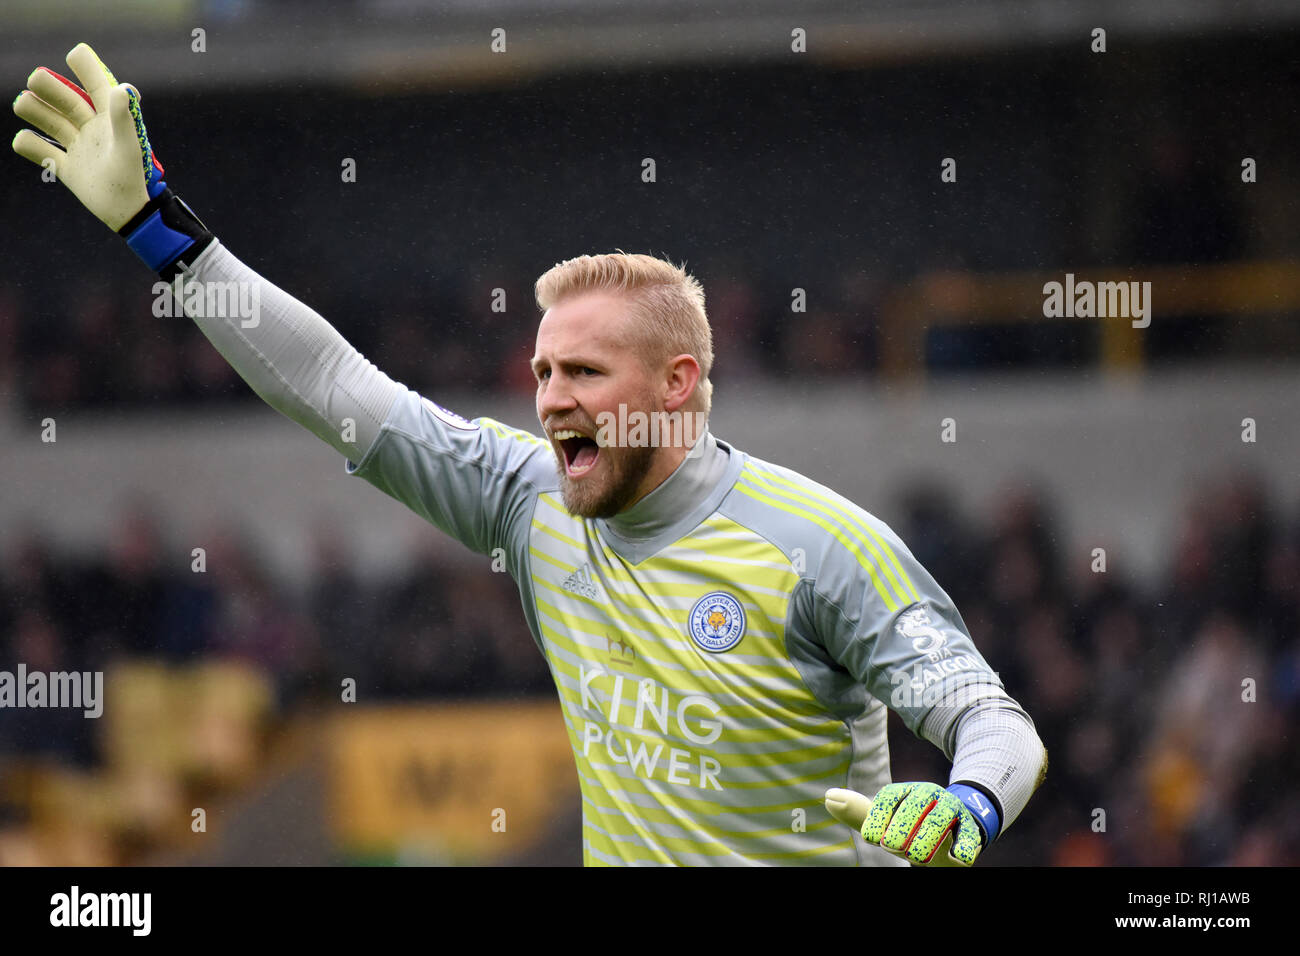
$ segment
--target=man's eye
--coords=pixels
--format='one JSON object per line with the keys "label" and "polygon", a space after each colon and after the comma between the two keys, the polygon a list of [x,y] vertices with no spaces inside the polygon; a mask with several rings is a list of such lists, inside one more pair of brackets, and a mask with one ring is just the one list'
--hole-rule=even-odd
{"label": "man's eye", "polygon": [[584,375],[590,373],[591,375],[600,374],[595,370],[588,367],[582,367],[578,370],[584,374]]}

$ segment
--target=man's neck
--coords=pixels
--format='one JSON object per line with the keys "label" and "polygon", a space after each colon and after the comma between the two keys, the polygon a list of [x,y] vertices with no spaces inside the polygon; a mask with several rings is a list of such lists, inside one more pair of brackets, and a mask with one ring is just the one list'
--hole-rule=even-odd
{"label": "man's neck", "polygon": [[674,469],[651,491],[626,509],[605,522],[608,528],[621,537],[632,540],[650,538],[662,532],[691,511],[716,488],[727,468],[729,455],[706,430],[692,450],[679,452],[681,459]]}

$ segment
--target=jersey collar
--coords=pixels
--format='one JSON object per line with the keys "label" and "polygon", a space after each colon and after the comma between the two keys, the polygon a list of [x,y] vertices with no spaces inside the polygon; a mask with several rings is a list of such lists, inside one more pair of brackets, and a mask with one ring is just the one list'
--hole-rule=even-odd
{"label": "jersey collar", "polygon": [[630,508],[611,518],[598,520],[597,525],[612,549],[626,559],[638,563],[689,532],[717,508],[737,478],[742,464],[740,452],[717,440],[707,429],[700,439],[701,453],[689,455],[665,481]]}

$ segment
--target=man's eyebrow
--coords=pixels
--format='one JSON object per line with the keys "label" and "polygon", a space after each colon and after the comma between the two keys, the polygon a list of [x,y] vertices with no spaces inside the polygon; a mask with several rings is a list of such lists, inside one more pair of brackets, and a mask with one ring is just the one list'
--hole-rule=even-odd
{"label": "man's eyebrow", "polygon": [[[594,357],[582,356],[575,356],[556,359],[553,363],[563,369],[598,368],[603,364]],[[547,366],[552,364],[552,360],[535,355],[530,362],[530,367],[535,371],[541,366]]]}

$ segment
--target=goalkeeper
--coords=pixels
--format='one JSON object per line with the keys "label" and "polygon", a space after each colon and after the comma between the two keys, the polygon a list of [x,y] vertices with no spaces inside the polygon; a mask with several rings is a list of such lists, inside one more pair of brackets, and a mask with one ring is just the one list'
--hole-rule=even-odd
{"label": "goalkeeper", "polygon": [[[583,256],[558,264],[538,280],[537,411],[544,439],[484,418],[467,421],[389,379],[353,349],[325,320],[237,260],[167,185],[145,130],[137,90],[118,82],[84,43],[66,57],[80,85],[41,67],[13,106],[32,127],[13,139],[16,153],[46,166],[156,273],[168,280],[202,332],[261,397],[336,449],[357,474],[480,554],[502,555],[519,589],[528,626],[554,677],[582,790],[584,861],[597,864],[970,865],[1020,814],[1045,773],[1047,755],[1031,721],[978,652],[952,602],[885,523],[835,493],[794,472],[752,457],[710,433],[712,343],[700,284],[673,264],[641,255]],[[885,708],[952,760],[949,783],[890,781]],[[202,297],[180,294],[194,284],[253,289],[261,310],[254,320],[201,308]]]}

